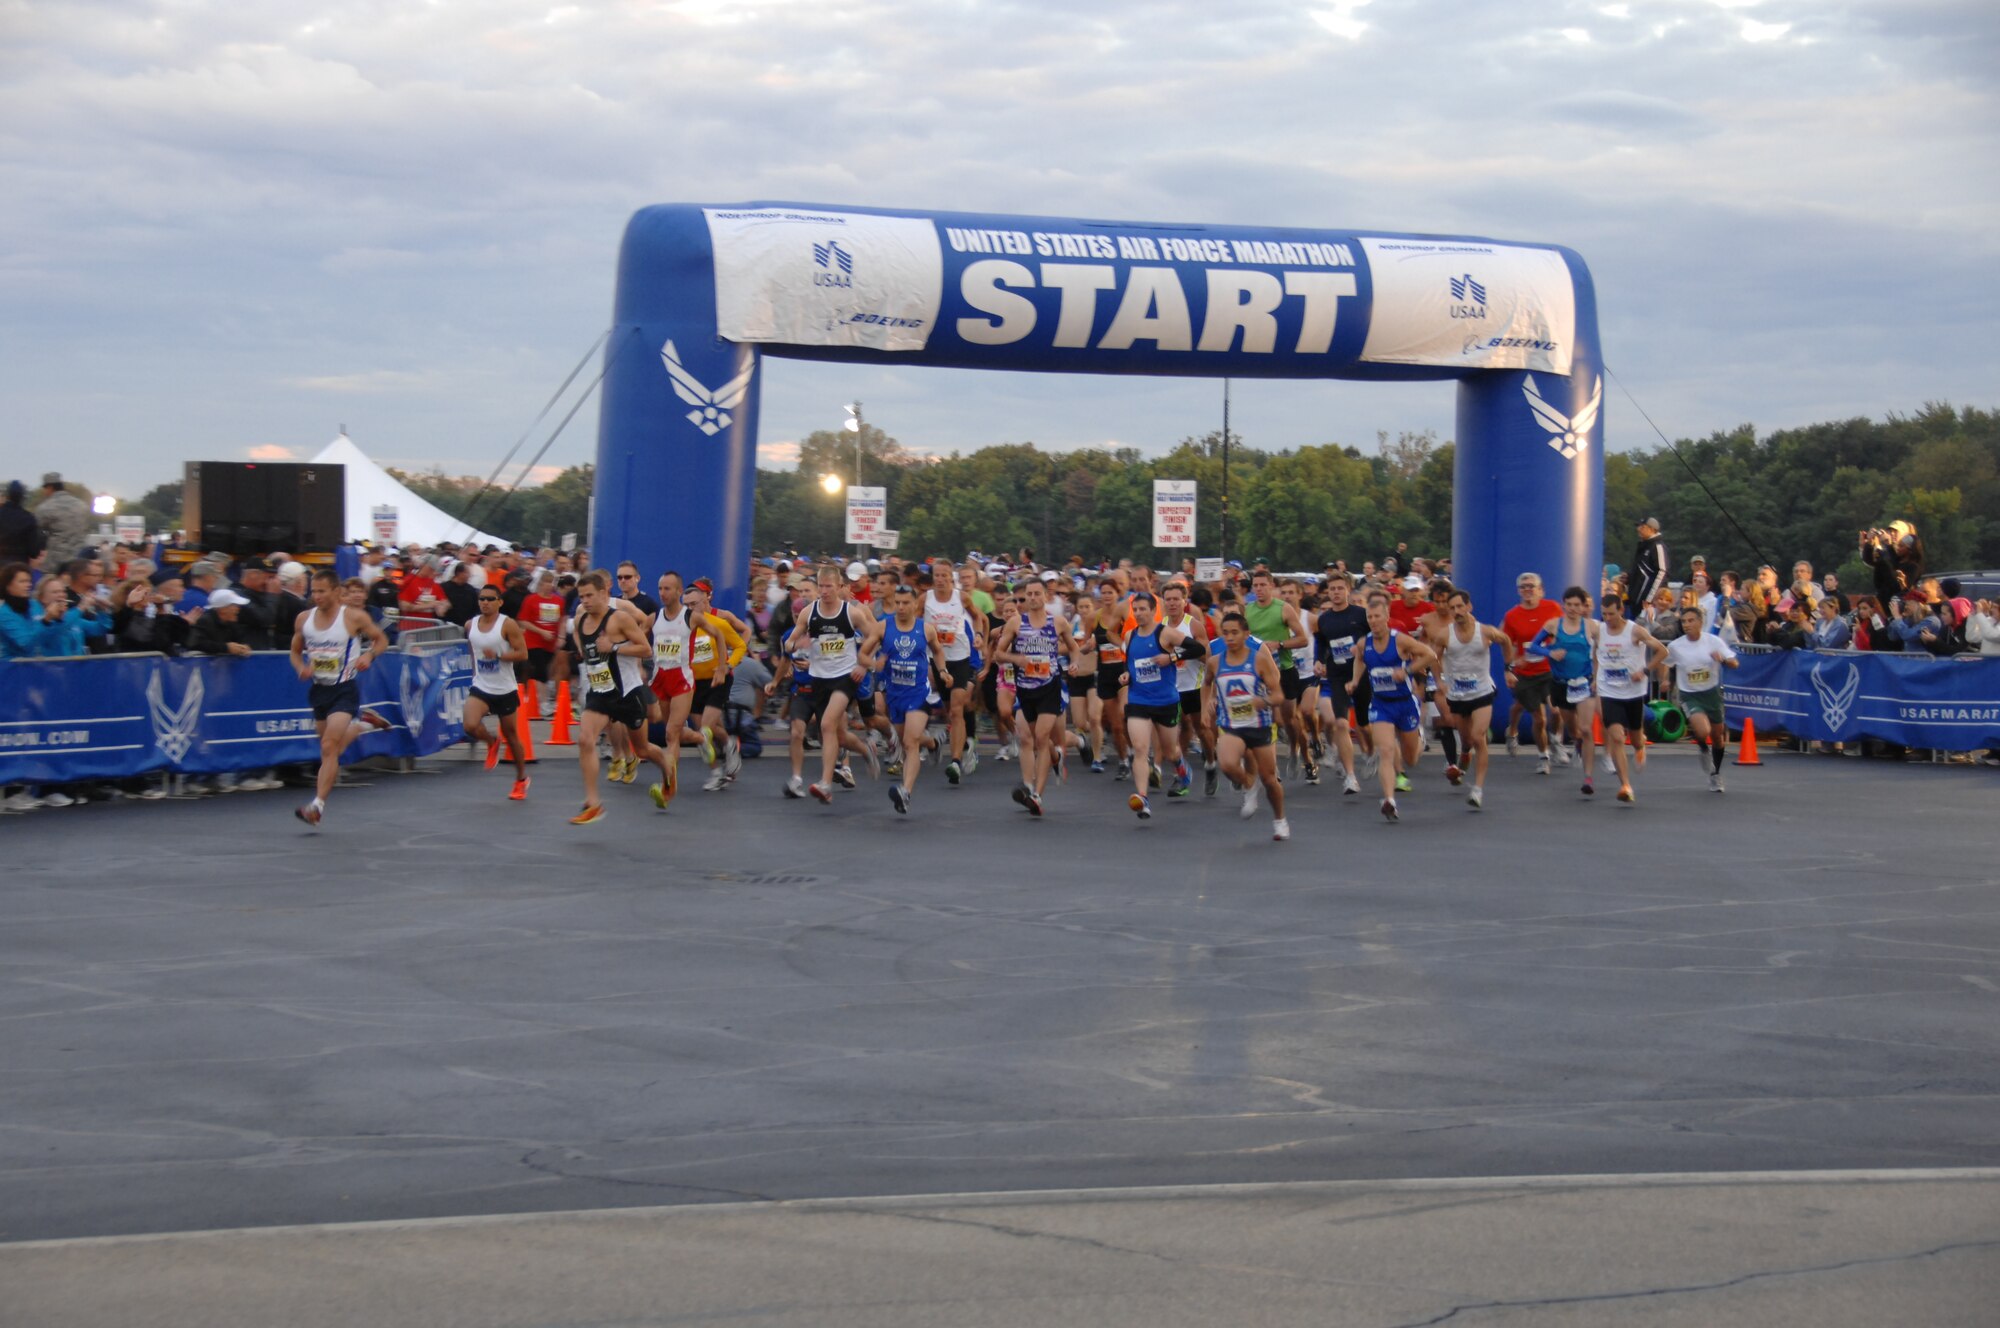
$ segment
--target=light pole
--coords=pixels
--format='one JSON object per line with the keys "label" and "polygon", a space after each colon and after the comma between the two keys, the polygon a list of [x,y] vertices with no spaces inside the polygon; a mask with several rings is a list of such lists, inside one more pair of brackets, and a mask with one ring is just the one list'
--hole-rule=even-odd
{"label": "light pole", "polygon": [[[853,484],[857,486],[862,485],[862,403],[857,402],[846,405],[847,418],[843,423],[844,430],[854,434],[856,461]],[[855,557],[860,557],[861,545],[854,545]]]}

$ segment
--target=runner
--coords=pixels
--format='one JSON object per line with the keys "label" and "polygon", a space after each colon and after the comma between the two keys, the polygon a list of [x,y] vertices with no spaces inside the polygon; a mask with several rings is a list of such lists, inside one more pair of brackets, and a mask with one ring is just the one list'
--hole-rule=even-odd
{"label": "runner", "polygon": [[362,725],[378,728],[391,727],[382,717],[362,708],[357,680],[388,647],[388,640],[366,611],[343,603],[340,580],[331,570],[316,571],[312,584],[313,608],[297,617],[290,647],[291,663],[300,680],[310,683],[308,696],[322,753],[314,799],[295,810],[296,817],[310,826],[318,826],[338,776],[341,757],[348,745],[363,733]]}
{"label": "runner", "polygon": [[886,683],[880,694],[887,705],[887,719],[900,732],[903,761],[899,782],[890,786],[889,797],[899,813],[907,814],[921,764],[920,752],[939,746],[925,731],[943,701],[934,684],[935,676],[948,676],[947,662],[934,631],[918,614],[917,595],[911,587],[897,586],[888,593],[893,615],[885,624],[882,652],[886,662]]}
{"label": "runner", "polygon": [[1206,615],[1190,608],[1188,587],[1180,579],[1170,580],[1161,595],[1164,624],[1183,632],[1188,639],[1183,646],[1176,680],[1180,696],[1181,723],[1179,737],[1181,749],[1185,754],[1199,741],[1204,763],[1204,796],[1214,796],[1218,788],[1219,772],[1216,735],[1210,709],[1201,703],[1212,635]]}
{"label": "runner", "polygon": [[922,617],[944,653],[947,669],[937,679],[938,691],[946,699],[948,726],[948,760],[945,769],[948,780],[956,785],[961,775],[967,740],[967,707],[976,672],[971,663],[972,640],[968,634],[968,620],[972,630],[984,635],[984,616],[959,589],[954,579],[954,563],[941,555],[931,563],[932,587],[922,599]]}
{"label": "runner", "polygon": [[609,578],[599,569],[585,573],[578,583],[578,611],[568,624],[573,654],[585,680],[587,692],[577,747],[585,798],[582,810],[569,821],[574,825],[593,825],[605,814],[598,793],[599,762],[598,739],[611,725],[625,729],[637,758],[649,759],[660,767],[663,786],[670,778],[662,753],[648,742],[644,733],[653,647],[638,611],[611,599]]}
{"label": "runner", "polygon": [[1320,679],[1318,706],[1324,728],[1332,733],[1337,758],[1343,777],[1343,795],[1355,795],[1360,791],[1356,749],[1357,737],[1365,752],[1370,741],[1364,720],[1361,733],[1355,735],[1349,721],[1350,710],[1358,717],[1365,714],[1369,702],[1365,674],[1351,696],[1347,684],[1353,679],[1356,646],[1370,631],[1365,608],[1352,602],[1352,586],[1345,574],[1335,574],[1326,587],[1326,604],[1313,616],[1312,633],[1316,647],[1315,670]]}
{"label": "runner", "polygon": [[[498,586],[490,585],[477,591],[478,616],[466,624],[466,639],[472,655],[474,675],[465,703],[462,724],[471,740],[486,743],[485,769],[491,770],[497,765],[502,737],[507,742],[516,777],[509,799],[518,801],[526,798],[530,782],[525,766],[518,688],[511,665],[525,661],[529,654],[522,626],[500,613],[502,595]],[[498,733],[488,729],[484,721],[489,711],[498,721]]]}
{"label": "runner", "polygon": [[1686,716],[1707,771],[1711,791],[1724,792],[1722,767],[1727,738],[1720,670],[1739,668],[1738,657],[1728,644],[1706,629],[1706,614],[1699,607],[1689,606],[1680,611],[1683,634],[1666,645],[1679,707]]}
{"label": "runner", "polygon": [[705,792],[719,791],[736,778],[741,769],[740,741],[727,731],[724,715],[732,683],[732,674],[747,652],[748,627],[732,614],[712,608],[712,582],[700,577],[686,587],[686,600],[695,617],[690,664],[693,681],[693,694],[689,710],[697,723],[704,760],[713,772],[703,786]]}
{"label": "runner", "polygon": [[1096,601],[1086,595],[1078,595],[1071,627],[1074,645],[1067,681],[1070,709],[1070,724],[1084,745],[1083,755],[1092,773],[1103,773],[1104,766],[1101,756],[1100,701],[1097,695],[1097,676]]}
{"label": "runner", "polygon": [[1425,644],[1390,627],[1390,596],[1379,589],[1368,594],[1366,610],[1369,630],[1361,645],[1361,669],[1347,685],[1351,696],[1365,675],[1370,691],[1368,720],[1371,738],[1378,760],[1378,774],[1383,797],[1381,812],[1391,823],[1400,819],[1395,794],[1410,787],[1409,772],[1413,771],[1421,753],[1420,712],[1410,681],[1410,670],[1429,671],[1437,666],[1436,656]]}
{"label": "runner", "polygon": [[1142,591],[1132,595],[1131,606],[1137,622],[1122,644],[1130,696],[1123,713],[1132,754],[1131,765],[1136,790],[1127,803],[1142,821],[1152,816],[1148,796],[1152,751],[1156,743],[1163,759],[1175,763],[1176,787],[1183,794],[1192,780],[1186,765],[1178,754],[1176,736],[1179,725],[1179,694],[1175,669],[1180,659],[1178,648],[1186,638],[1183,632],[1154,623],[1156,601],[1151,593]]}
{"label": "runner", "polygon": [[1075,649],[1068,624],[1048,612],[1046,588],[1042,582],[1030,579],[1020,590],[1021,608],[1018,616],[1009,616],[996,642],[994,656],[1012,666],[1015,676],[1015,698],[1020,712],[1014,728],[1019,742],[1022,783],[1015,788],[1014,800],[1036,818],[1044,815],[1043,796],[1048,779],[1062,761],[1060,718],[1062,713],[1064,662],[1074,660]]}
{"label": "runner", "polygon": [[779,654],[772,681],[764,688],[768,696],[786,695],[786,703],[782,712],[788,724],[791,773],[782,795],[788,799],[804,799],[807,795],[803,775],[807,736],[814,712],[814,688],[809,666],[810,656],[809,647]]}
{"label": "runner", "polygon": [[[1452,589],[1448,603],[1450,618],[1436,621],[1428,641],[1440,656],[1445,698],[1451,718],[1447,727],[1456,728],[1473,777],[1467,801],[1475,810],[1483,808],[1483,787],[1488,770],[1491,718],[1496,689],[1490,666],[1492,646],[1499,646],[1506,664],[1514,663],[1514,644],[1504,631],[1477,622],[1468,590]],[[1456,786],[1464,773],[1455,762],[1446,769],[1447,778]]]}
{"label": "runner", "polygon": [[[1525,648],[1549,622],[1562,615],[1557,603],[1545,599],[1542,579],[1534,572],[1522,572],[1517,578],[1518,605],[1506,610],[1501,626],[1515,646],[1515,661],[1503,676],[1512,696],[1506,726],[1506,748],[1510,757],[1518,752],[1519,721],[1524,711],[1532,716],[1532,737],[1539,755],[1539,775],[1550,775],[1551,747],[1549,725],[1553,676],[1547,659],[1525,655]],[[1563,766],[1569,765],[1569,754],[1559,741],[1553,744]]]}
{"label": "runner", "polygon": [[1299,579],[1289,577],[1277,583],[1280,597],[1296,614],[1301,641],[1291,652],[1292,660],[1289,672],[1284,674],[1286,707],[1299,737],[1303,738],[1305,758],[1301,767],[1307,783],[1316,786],[1320,779],[1319,765],[1324,749],[1319,735],[1314,666],[1314,642],[1310,632],[1311,609],[1306,600],[1306,584]]}
{"label": "runner", "polygon": [[692,664],[701,641],[709,641],[711,663],[715,638],[727,639],[730,627],[717,616],[700,612],[684,599],[682,575],[672,570],[663,573],[657,581],[660,608],[653,618],[651,630],[655,668],[650,687],[654,698],[648,717],[662,725],[664,737],[663,755],[664,779],[648,790],[656,805],[663,808],[676,795],[679,752],[699,691]]}
{"label": "runner", "polygon": [[1244,795],[1239,815],[1247,820],[1255,814],[1260,783],[1270,802],[1273,816],[1272,837],[1279,842],[1290,838],[1282,785],[1277,772],[1271,697],[1282,685],[1274,654],[1251,635],[1245,615],[1232,610],[1222,617],[1220,645],[1211,647],[1204,669],[1204,694],[1214,713],[1221,770]]}
{"label": "runner", "polygon": [[1628,735],[1635,735],[1642,741],[1649,678],[1666,658],[1666,648],[1650,632],[1625,618],[1623,597],[1615,593],[1604,596],[1599,637],[1597,681],[1606,744],[1619,782],[1618,801],[1629,805],[1635,801],[1632,774],[1634,760],[1628,748]]}
{"label": "runner", "polygon": [[1598,715],[1594,660],[1601,625],[1587,617],[1590,600],[1588,592],[1578,585],[1565,590],[1561,615],[1541,628],[1524,653],[1548,659],[1551,667],[1551,704],[1561,716],[1565,735],[1551,735],[1551,741],[1559,743],[1566,737],[1575,741],[1584,774],[1583,795],[1594,796],[1592,765],[1595,751],[1594,728]]}
{"label": "runner", "polygon": [[865,756],[872,777],[880,778],[879,759],[873,749],[847,730],[848,710],[883,631],[865,606],[843,598],[841,569],[829,566],[820,568],[817,577],[819,595],[795,628],[790,648],[810,648],[809,671],[814,681],[814,719],[820,727],[822,780],[809,786],[807,792],[822,803],[832,804],[836,763],[843,748]]}
{"label": "runner", "polygon": [[[1096,619],[1093,631],[1098,663],[1097,686],[1100,719],[1120,759],[1116,776],[1120,781],[1130,776],[1131,768],[1130,738],[1125,724],[1123,700],[1126,674],[1125,636],[1129,629],[1126,625],[1127,605],[1115,576],[1106,576],[1098,581],[1096,588]],[[1098,745],[1096,767],[1102,769],[1103,747]]]}
{"label": "runner", "polygon": [[[984,642],[984,660],[980,675],[979,698],[993,717],[997,749],[994,760],[1000,763],[1010,762],[1014,753],[1014,722],[1016,710],[1016,671],[1013,662],[999,658],[997,645],[1009,625],[1019,620],[1021,604],[1018,594],[1010,585],[999,587],[995,616],[987,619],[988,632]],[[970,745],[977,747],[977,718],[969,723],[972,730]]]}
{"label": "runner", "polygon": [[1273,573],[1260,567],[1252,576],[1252,598],[1242,609],[1253,635],[1276,652],[1283,697],[1277,707],[1281,725],[1287,735],[1295,762],[1300,763],[1308,783],[1316,783],[1319,775],[1297,715],[1296,699],[1303,695],[1303,682],[1298,675],[1292,647],[1303,645],[1307,639],[1299,611],[1280,596]]}

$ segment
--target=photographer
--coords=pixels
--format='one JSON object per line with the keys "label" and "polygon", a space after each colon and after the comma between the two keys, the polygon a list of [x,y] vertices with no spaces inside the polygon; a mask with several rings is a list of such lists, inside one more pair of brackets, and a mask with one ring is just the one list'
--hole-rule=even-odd
{"label": "photographer", "polygon": [[1966,639],[1969,644],[1977,647],[1983,658],[2000,658],[2000,598],[1977,600],[1975,611],[1966,622]]}
{"label": "photographer", "polygon": [[157,652],[178,656],[184,652],[191,632],[190,624],[173,610],[173,601],[162,589],[141,578],[122,583],[113,593],[112,634],[113,649],[120,652]]}
{"label": "photographer", "polygon": [[1888,528],[1859,531],[1859,545],[1862,561],[1870,567],[1877,597],[1884,605],[1921,582],[1925,573],[1925,558],[1922,544],[1914,529],[1905,523],[1897,522]]}

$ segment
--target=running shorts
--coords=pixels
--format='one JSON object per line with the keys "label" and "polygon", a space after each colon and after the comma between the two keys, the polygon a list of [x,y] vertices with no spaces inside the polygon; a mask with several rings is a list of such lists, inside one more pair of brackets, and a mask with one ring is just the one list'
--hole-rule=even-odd
{"label": "running shorts", "polygon": [[586,698],[585,707],[587,711],[605,715],[613,722],[632,729],[642,728],[646,722],[646,704],[644,699],[650,690],[643,686],[625,694],[589,692]]}
{"label": "running shorts", "polygon": [[1271,724],[1259,727],[1246,729],[1233,729],[1225,726],[1221,730],[1221,736],[1234,738],[1242,742],[1247,751],[1273,746],[1275,729]]}
{"label": "running shorts", "polygon": [[1180,721],[1180,706],[1177,702],[1166,706],[1153,706],[1129,704],[1125,707],[1125,714],[1128,719],[1147,720],[1168,728],[1178,728]]}
{"label": "running shorts", "polygon": [[909,714],[920,713],[929,716],[932,712],[932,708],[926,698],[913,694],[901,695],[891,692],[880,698],[886,702],[888,709],[887,713],[891,724],[900,729]]}
{"label": "running shorts", "polygon": [[856,696],[859,684],[849,674],[836,677],[814,679],[812,718],[815,724],[822,719],[834,695],[844,695],[849,699],[850,707]]}
{"label": "running shorts", "polygon": [[1096,679],[1094,674],[1072,674],[1067,677],[1066,685],[1069,697],[1074,700],[1087,698],[1096,689]]}
{"label": "running shorts", "polygon": [[1398,732],[1414,732],[1421,726],[1420,714],[1417,702],[1410,698],[1387,699],[1370,696],[1368,716],[1370,724],[1391,724]]}
{"label": "running shorts", "polygon": [[[692,693],[695,684],[683,668],[656,670],[649,687],[656,698],[665,701],[681,695]],[[691,702],[691,713],[699,713],[693,707]]]}
{"label": "running shorts", "polygon": [[814,690],[806,689],[793,692],[786,707],[786,718],[790,721],[809,723],[815,718]]}
{"label": "running shorts", "polygon": [[1628,733],[1643,733],[1646,713],[1646,699],[1642,697],[1621,698],[1605,697],[1600,702],[1602,724],[1607,728],[1615,724],[1624,727]]}
{"label": "running shorts", "polygon": [[330,685],[313,684],[309,689],[309,701],[315,721],[324,721],[336,713],[345,713],[351,718],[359,715],[361,707],[358,683],[352,680],[346,682]]}
{"label": "running shorts", "polygon": [[1201,714],[1201,691],[1197,689],[1192,691],[1183,691],[1179,693],[1179,703],[1183,719],[1196,718]]}
{"label": "running shorts", "polygon": [[1495,700],[1495,693],[1489,692],[1483,695],[1467,698],[1452,698],[1447,701],[1452,714],[1461,718],[1469,718],[1479,710],[1492,708]]}
{"label": "running shorts", "polygon": [[1099,664],[1096,682],[1098,696],[1104,700],[1115,700],[1125,684],[1123,679],[1128,667],[1123,662],[1116,664]]}
{"label": "running shorts", "polygon": [[[692,698],[689,711],[690,716],[698,716],[711,705],[711,694],[714,688],[715,679],[697,679],[692,683]],[[712,702],[720,709],[720,701]]]}
{"label": "running shorts", "polygon": [[518,666],[520,679],[541,682],[549,682],[553,657],[552,651],[529,648],[526,659]]}
{"label": "running shorts", "polygon": [[517,712],[520,704],[519,693],[512,691],[502,694],[490,694],[475,688],[469,691],[467,699],[480,701],[486,706],[489,712],[497,718],[504,718]]}
{"label": "running shorts", "polygon": [[1536,710],[1551,702],[1553,678],[1547,671],[1533,675],[1517,675],[1511,691],[1515,702],[1527,709]]}
{"label": "running shorts", "polygon": [[1294,664],[1280,669],[1281,691],[1286,700],[1296,702],[1304,696],[1308,682],[1303,678]]}
{"label": "running shorts", "polygon": [[1352,677],[1352,662],[1342,664],[1328,663],[1326,676],[1317,680],[1322,694],[1333,701],[1337,711],[1344,711],[1347,700],[1346,684]]}
{"label": "running shorts", "polygon": [[[1574,711],[1581,701],[1589,699],[1595,695],[1594,684],[1587,678],[1574,680],[1552,679],[1550,704],[1561,710]],[[1584,683],[1583,688],[1577,696],[1571,699],[1571,681]]]}
{"label": "running shorts", "polygon": [[1031,722],[1045,716],[1062,716],[1065,707],[1062,688],[1050,684],[1034,688],[1016,689],[1016,696],[1019,713]]}
{"label": "running shorts", "polygon": [[1722,690],[1719,686],[1702,691],[1681,691],[1678,695],[1679,708],[1691,718],[1696,713],[1706,714],[1713,724],[1719,725],[1724,722]]}
{"label": "running shorts", "polygon": [[946,660],[948,675],[939,679],[939,690],[946,693],[970,687],[974,679],[974,672],[969,658],[957,660]]}

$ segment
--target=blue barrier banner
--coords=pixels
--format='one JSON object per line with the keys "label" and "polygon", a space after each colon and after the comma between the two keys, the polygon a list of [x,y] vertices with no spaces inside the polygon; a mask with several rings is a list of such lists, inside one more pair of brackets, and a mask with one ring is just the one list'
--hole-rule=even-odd
{"label": "blue barrier banner", "polygon": [[1942,659],[1920,654],[1793,651],[1761,653],[1742,652],[1740,667],[1725,674],[1724,699],[1732,729],[1747,715],[1763,730],[1780,730],[1814,741],[1846,742],[1868,737],[1916,748],[1963,751],[2000,746],[2000,660],[1968,656]]}
{"label": "blue barrier banner", "polygon": [[[319,750],[306,690],[283,653],[262,653],[247,657],[110,656],[49,661],[17,660],[0,663],[0,783],[57,783],[125,777],[164,769],[189,774],[211,774],[319,761]],[[434,654],[386,654],[358,677],[364,708],[390,721],[391,728],[369,732],[350,746],[346,759],[428,756],[461,740],[460,716],[471,678],[469,650],[462,644]]]}

